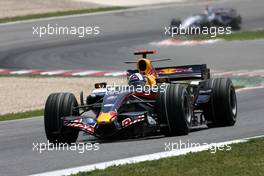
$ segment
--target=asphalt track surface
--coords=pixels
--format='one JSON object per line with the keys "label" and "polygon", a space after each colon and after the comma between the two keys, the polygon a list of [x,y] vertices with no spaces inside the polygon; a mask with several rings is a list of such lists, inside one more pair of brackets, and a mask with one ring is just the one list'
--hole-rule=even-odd
{"label": "asphalt track surface", "polygon": [[[154,41],[159,41],[168,38],[164,33],[164,27],[167,26],[172,18],[184,18],[193,14],[201,13],[206,5],[197,3],[190,3],[186,5],[169,5],[162,7],[156,6],[134,11],[111,13],[100,15],[73,17],[31,22],[9,25],[0,25],[0,68],[27,69],[71,69],[114,70],[125,70],[128,66],[122,61],[131,60],[135,58],[132,54],[135,49],[156,49],[160,52],[153,58],[172,58],[173,60],[166,64],[178,64],[176,65],[199,63],[206,63],[213,69],[219,70],[252,69],[260,68],[264,64],[262,47],[264,41],[253,41],[249,43],[239,42],[235,42],[221,43],[209,46],[177,47],[161,47],[148,44]],[[225,1],[217,3],[217,6],[232,7],[238,10],[243,19],[242,30],[252,30],[264,27],[264,1],[260,0],[251,1],[247,0],[236,0],[232,1]],[[62,26],[100,26],[101,32],[98,36],[92,36],[81,39],[77,37],[61,36],[45,36],[40,38],[33,34],[32,26],[45,26],[48,24]],[[164,62],[160,64],[166,65]]]}
{"label": "asphalt track surface", "polygon": [[[100,149],[97,151],[86,151],[82,154],[79,154],[78,151],[45,151],[41,154],[35,150],[33,152],[33,142],[45,142],[46,140],[43,127],[43,118],[39,118],[7,122],[1,122],[0,125],[0,171],[1,175],[10,175],[10,176],[31,174],[85,165],[100,162],[108,161],[146,154],[148,154],[165,151],[165,143],[181,142],[190,143],[209,143],[227,141],[233,139],[237,139],[254,136],[261,135],[264,133],[263,109],[264,99],[263,100],[264,89],[260,89],[253,91],[247,91],[238,93],[238,105],[239,109],[238,120],[234,127],[217,128],[209,129],[204,128],[198,131],[193,132],[186,136],[168,137],[159,136],[140,139],[136,139],[116,141],[105,143],[104,142],[99,144]],[[89,143],[89,137],[80,135],[80,141]]]}
{"label": "asphalt track surface", "polygon": [[[110,14],[69,18],[54,20],[7,25],[0,25],[0,64],[2,68],[55,69],[114,69],[118,70],[128,68],[120,62],[131,59],[131,54],[134,49],[147,48],[159,49],[161,48],[149,45],[150,42],[163,40],[163,26],[168,24],[168,20],[173,16],[184,17],[202,10],[203,5],[189,5],[180,7],[172,6],[142,11],[135,11]],[[6,122],[0,122],[0,175],[25,175],[67,168],[134,156],[164,151],[165,143],[182,141],[189,142],[210,143],[260,135],[264,134],[263,107],[264,101],[263,97],[264,89],[238,92],[238,105],[239,111],[237,124],[233,127],[206,129],[202,129],[191,133],[187,136],[182,136],[166,138],[161,136],[157,137],[101,143],[99,151],[90,151],[80,154],[76,151],[47,151],[41,154],[37,151],[33,151],[33,142],[46,142],[43,125],[43,118],[38,118]],[[239,69],[254,69],[263,68],[263,40],[258,41],[236,42],[220,42],[213,45],[189,47],[162,47],[159,54],[154,58],[163,57],[175,58],[176,64],[208,63],[211,68],[216,69],[234,70]],[[102,25],[104,34],[96,38],[81,40],[75,38],[51,37],[42,38],[32,37],[32,25],[42,25],[49,23],[55,23],[65,25],[87,25],[91,24]],[[252,3],[246,0],[235,0],[231,2],[227,1],[223,5],[235,7],[242,14],[244,21],[243,30],[255,29],[264,27],[264,4],[263,0],[257,0]],[[79,141],[90,142],[87,136],[80,135]]]}

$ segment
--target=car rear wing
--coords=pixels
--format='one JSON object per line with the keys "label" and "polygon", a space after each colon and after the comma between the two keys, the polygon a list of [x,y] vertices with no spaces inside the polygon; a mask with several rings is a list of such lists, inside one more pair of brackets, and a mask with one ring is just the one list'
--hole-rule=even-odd
{"label": "car rear wing", "polygon": [[[208,69],[206,64],[202,64],[198,65],[187,65],[181,66],[163,67],[155,68],[156,76],[156,81],[159,82],[167,82],[185,80],[202,80],[209,79],[210,77],[210,69]],[[129,77],[131,74],[139,72],[136,70],[127,70],[127,76]]]}

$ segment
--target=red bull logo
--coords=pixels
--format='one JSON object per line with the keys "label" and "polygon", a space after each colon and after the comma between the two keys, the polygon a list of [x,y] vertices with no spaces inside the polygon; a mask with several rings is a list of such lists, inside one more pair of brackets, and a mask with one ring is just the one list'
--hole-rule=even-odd
{"label": "red bull logo", "polygon": [[157,70],[155,71],[159,74],[170,74],[177,73],[188,72],[192,72],[192,70],[190,69],[176,68],[163,68],[165,69]]}

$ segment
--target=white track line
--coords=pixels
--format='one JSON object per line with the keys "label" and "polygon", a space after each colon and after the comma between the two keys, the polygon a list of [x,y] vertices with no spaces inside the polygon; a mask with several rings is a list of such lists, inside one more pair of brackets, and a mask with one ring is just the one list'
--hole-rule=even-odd
{"label": "white track line", "polygon": [[67,71],[64,70],[57,70],[53,71],[41,72],[40,75],[48,75],[49,76],[62,74]]}
{"label": "white track line", "polygon": [[114,76],[112,77],[119,76],[125,76],[127,74],[124,70],[123,72],[115,72],[105,73],[104,76]]}
{"label": "white track line", "polygon": [[98,73],[102,72],[101,71],[91,70],[86,70],[88,71],[84,71],[73,73],[72,76],[85,76],[92,75]]}
{"label": "white track line", "polygon": [[204,151],[209,149],[214,145],[219,145],[217,146],[224,145],[233,144],[237,143],[246,142],[251,139],[264,137],[264,135],[259,135],[261,136],[256,136],[247,138],[239,139],[223,142],[215,143],[208,145],[204,145],[197,147],[189,148],[185,149],[175,150],[165,152],[161,152],[157,153],[138,156],[127,158],[104,162],[77,167],[66,169],[48,172],[32,175],[30,176],[47,176],[45,175],[53,176],[57,176],[75,174],[79,172],[83,172],[92,171],[98,169],[105,169],[111,166],[123,165],[128,164],[137,163],[145,161],[158,160],[158,159],[170,157],[175,156],[184,155],[191,152],[197,152]]}
{"label": "white track line", "polygon": [[10,74],[16,74],[20,75],[25,74],[29,74],[33,72],[33,70],[20,70],[18,71],[11,71]]}
{"label": "white track line", "polygon": [[119,6],[123,7],[136,6],[141,6],[152,5],[168,3],[180,3],[185,1],[187,0],[132,0],[134,1],[128,0],[74,0],[78,2],[94,3],[102,5],[111,6]]}

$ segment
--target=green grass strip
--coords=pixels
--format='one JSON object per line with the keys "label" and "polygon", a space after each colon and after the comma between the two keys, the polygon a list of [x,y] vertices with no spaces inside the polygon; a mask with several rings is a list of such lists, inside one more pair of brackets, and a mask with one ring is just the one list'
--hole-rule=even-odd
{"label": "green grass strip", "polygon": [[29,20],[34,19],[45,18],[50,17],[63,16],[79,14],[92,13],[97,12],[110,11],[114,10],[127,9],[124,7],[104,7],[102,8],[97,8],[87,9],[73,10],[63,11],[51,12],[38,14],[34,14],[22,16],[8,17],[4,18],[0,18],[0,23],[12,22],[17,21]]}
{"label": "green grass strip", "polygon": [[43,116],[44,111],[43,110],[42,108],[41,110],[37,110],[22,112],[16,113],[12,113],[1,115],[0,116],[0,121],[12,120],[21,119],[35,117],[39,116]]}
{"label": "green grass strip", "polygon": [[264,37],[264,30],[259,30],[261,31],[253,31],[237,32],[233,33],[228,35],[229,34],[217,35],[216,37],[212,37],[209,35],[199,35],[191,36],[190,39],[199,40],[217,39],[221,39],[229,41],[236,40],[246,40],[263,39]]}
{"label": "green grass strip", "polygon": [[235,89],[241,89],[246,87],[243,85],[234,85]]}
{"label": "green grass strip", "polygon": [[148,161],[135,164],[126,165],[122,166],[115,166],[108,168],[104,170],[97,170],[90,172],[83,172],[73,175],[76,176],[124,176],[122,175],[136,176],[195,176],[199,175],[204,176],[262,176],[264,172],[264,142],[263,138],[261,139],[255,139],[248,142],[230,145],[231,149],[230,151],[218,151],[214,154],[211,153],[210,150],[196,153],[189,153],[189,154],[180,156],[167,158],[154,161]]}

